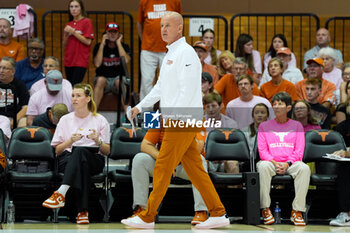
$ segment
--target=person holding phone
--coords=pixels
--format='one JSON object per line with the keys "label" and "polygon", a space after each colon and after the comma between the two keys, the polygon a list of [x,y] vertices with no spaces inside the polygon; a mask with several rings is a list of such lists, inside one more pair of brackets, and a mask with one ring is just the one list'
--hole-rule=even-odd
{"label": "person holding phone", "polygon": [[123,38],[123,35],[120,31],[119,25],[115,22],[111,22],[106,24],[105,33],[103,34],[101,43],[96,44],[93,51],[93,61],[96,68],[96,76],[94,80],[94,100],[96,104],[97,110],[100,103],[104,93],[112,92],[117,94],[119,90],[119,84],[120,76],[125,75],[121,61],[121,56],[124,56],[126,64],[131,60],[130,54],[130,50],[129,46],[121,42]]}

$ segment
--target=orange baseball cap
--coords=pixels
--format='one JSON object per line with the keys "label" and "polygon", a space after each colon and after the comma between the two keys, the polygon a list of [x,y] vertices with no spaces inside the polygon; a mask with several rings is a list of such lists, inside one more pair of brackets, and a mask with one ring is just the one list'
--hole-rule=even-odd
{"label": "orange baseball cap", "polygon": [[196,47],[204,49],[206,51],[208,51],[208,47],[205,42],[201,41],[196,41],[193,46],[193,48],[197,48]]}
{"label": "orange baseball cap", "polygon": [[288,47],[282,47],[278,49],[276,53],[277,54],[282,54],[291,55],[292,52],[291,51]]}
{"label": "orange baseball cap", "polygon": [[314,62],[315,63],[316,63],[324,68],[324,62],[322,58],[316,57],[317,58],[313,58],[306,61],[308,62],[305,62],[309,65]]}

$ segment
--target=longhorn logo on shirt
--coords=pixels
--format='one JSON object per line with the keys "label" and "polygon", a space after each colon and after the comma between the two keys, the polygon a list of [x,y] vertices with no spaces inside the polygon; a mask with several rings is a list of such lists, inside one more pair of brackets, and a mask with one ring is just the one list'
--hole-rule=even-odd
{"label": "longhorn logo on shirt", "polygon": [[34,138],[35,134],[41,127],[35,128],[29,128],[25,127],[25,130],[26,128],[29,133],[30,131],[31,138]]}
{"label": "longhorn logo on shirt", "polygon": [[[122,128],[128,133],[130,138],[133,138],[132,131],[132,129],[128,129],[124,127],[120,127]],[[135,131],[140,130],[140,128],[135,128]]]}
{"label": "longhorn logo on shirt", "polygon": [[320,132],[316,130],[314,130],[317,134],[321,136],[322,140],[322,142],[325,142],[327,134],[328,136],[329,134],[331,131],[332,130],[324,132]]}
{"label": "longhorn logo on shirt", "polygon": [[291,130],[287,132],[278,132],[270,131],[272,132],[277,136],[279,137],[280,141],[280,142],[284,142],[284,137],[288,135],[292,130]]}
{"label": "longhorn logo on shirt", "polygon": [[227,130],[217,129],[220,131],[225,135],[225,140],[229,140],[229,135],[233,133],[235,130],[236,129]]}

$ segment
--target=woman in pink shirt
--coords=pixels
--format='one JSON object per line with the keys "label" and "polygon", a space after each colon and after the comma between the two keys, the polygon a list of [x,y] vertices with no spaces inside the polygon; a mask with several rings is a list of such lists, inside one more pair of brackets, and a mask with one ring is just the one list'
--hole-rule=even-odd
{"label": "woman in pink shirt", "polygon": [[218,56],[221,54],[221,51],[215,48],[213,45],[215,41],[215,33],[212,29],[208,28],[202,32],[202,35],[201,40],[205,42],[208,47],[208,54],[207,56],[204,60],[204,62],[208,64],[213,65],[216,67],[217,65]]}
{"label": "woman in pink shirt", "polygon": [[275,222],[274,218],[270,210],[271,199],[270,196],[271,180],[273,176],[288,174],[292,176],[294,180],[295,196],[292,205],[291,221],[297,226],[305,226],[305,222],[301,213],[306,211],[306,197],[309,185],[311,170],[306,164],[302,162],[305,144],[304,131],[303,127],[300,122],[288,118],[287,114],[292,108],[292,100],[289,94],[285,92],[281,92],[274,95],[272,99],[272,104],[275,115],[275,119],[263,122],[259,126],[257,139],[259,155],[261,160],[256,165],[259,173],[260,187],[260,203],[264,224],[271,224]]}
{"label": "woman in pink shirt", "polygon": [[311,113],[311,106],[304,100],[299,100],[295,102],[292,112],[292,119],[299,121],[303,126],[304,130],[304,132],[306,132],[313,129],[321,129],[321,128],[317,121],[313,116]]}
{"label": "woman in pink shirt", "polygon": [[70,187],[80,196],[76,201],[78,209],[77,224],[89,224],[88,211],[88,199],[90,187],[90,177],[103,171],[104,165],[104,155],[110,154],[110,129],[109,124],[105,118],[101,115],[96,113],[96,106],[93,100],[93,88],[88,84],[76,84],[73,89],[72,96],[72,104],[75,111],[63,116],[57,125],[51,144],[56,150],[56,154],[58,157],[58,168],[59,172],[64,172],[62,184],[56,192],[42,204],[45,207],[54,209],[63,207],[65,204],[65,195]]}
{"label": "woman in pink shirt", "polygon": [[73,87],[77,83],[82,82],[86,71],[89,65],[89,60],[92,40],[94,39],[94,34],[91,20],[87,18],[87,14],[84,7],[82,0],[70,0],[69,5],[69,18],[70,22],[67,23],[64,29],[63,44],[64,49],[65,47],[64,63],[67,80],[71,82]]}

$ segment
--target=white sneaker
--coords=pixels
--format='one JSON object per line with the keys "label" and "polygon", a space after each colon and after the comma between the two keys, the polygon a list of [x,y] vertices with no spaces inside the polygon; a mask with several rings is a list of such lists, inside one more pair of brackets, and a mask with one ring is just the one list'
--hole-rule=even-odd
{"label": "white sneaker", "polygon": [[154,222],[150,223],[147,223],[143,221],[140,217],[136,216],[121,220],[121,223],[134,228],[150,229],[154,228]]}
{"label": "white sneaker", "polygon": [[229,218],[225,215],[218,217],[210,217],[205,221],[196,225],[195,228],[200,229],[204,229],[217,228],[229,225],[230,223],[230,222]]}
{"label": "white sneaker", "polygon": [[350,228],[350,217],[346,212],[342,212],[338,214],[336,218],[330,221],[330,225],[335,226],[349,226]]}

